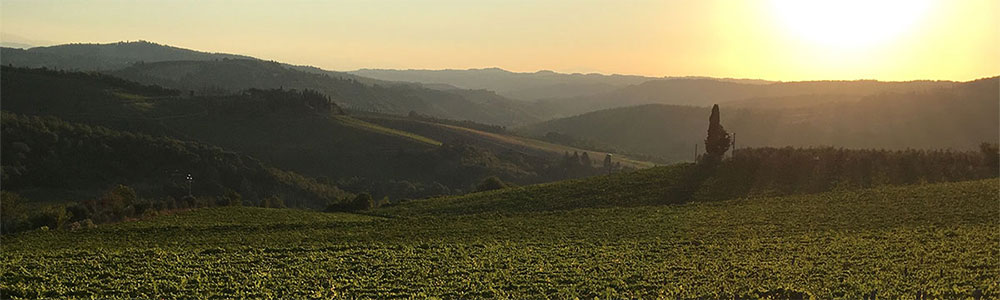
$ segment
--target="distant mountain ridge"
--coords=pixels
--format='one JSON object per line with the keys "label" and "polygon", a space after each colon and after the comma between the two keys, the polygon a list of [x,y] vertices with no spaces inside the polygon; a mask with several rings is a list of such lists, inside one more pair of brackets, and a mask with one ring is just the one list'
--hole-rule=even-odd
{"label": "distant mountain ridge", "polygon": [[429,89],[420,84],[391,82],[307,66],[298,66],[263,60],[243,55],[203,52],[143,41],[103,44],[71,44],[25,49],[1,48],[0,63],[7,66],[86,71],[99,71],[136,81],[191,91],[231,92],[251,88],[291,88],[319,90],[347,108],[404,115],[412,111],[443,118],[481,122],[502,125],[523,124],[540,121],[540,117],[524,104],[509,100],[490,92],[453,89]]}
{"label": "distant mountain ridge", "polygon": [[[996,113],[1000,108],[1000,76],[967,82],[918,82],[924,89],[915,89],[907,83],[891,83],[899,86],[887,89],[876,82],[839,82],[828,86],[822,83],[786,83],[799,91],[833,92],[837,85],[844,89],[845,98],[821,99],[810,105],[786,106],[745,106],[725,104],[722,89],[717,96],[691,100],[696,106],[653,104],[612,108],[544,122],[520,128],[521,133],[531,136],[543,136],[551,132],[600,142],[629,152],[657,156],[669,161],[692,160],[695,144],[703,143],[710,109],[699,101],[721,101],[722,123],[726,129],[737,134],[736,140],[739,147],[830,146],[850,148],[916,149],[973,149],[983,142],[997,142],[1000,135],[1000,118]],[[846,87],[859,85],[877,88],[878,92],[868,95],[851,95]],[[816,97],[802,96],[799,100],[808,100]]]}
{"label": "distant mountain ridge", "polygon": [[[559,73],[547,70],[542,70],[535,72],[513,72],[499,68],[426,70],[416,69],[399,70],[389,69],[363,69],[347,72],[352,74],[384,80],[421,83],[426,84],[443,84],[470,89],[485,89],[492,90],[503,96],[521,100],[535,100],[551,98],[567,98],[607,92],[627,86],[665,78],[634,75],[587,73]],[[766,84],[770,81],[750,79],[714,79],[713,80],[751,84]],[[681,78],[704,78],[702,77],[677,77]]]}
{"label": "distant mountain ridge", "polygon": [[885,82],[872,80],[777,82],[762,84],[750,84],[713,79],[695,78],[673,78],[646,81],[642,83],[603,93],[570,98],[538,100],[538,105],[548,111],[560,112],[566,116],[604,109],[649,104],[708,106],[715,104],[728,103],[735,107],[780,108],[794,106],[806,106],[815,104],[845,101],[856,101],[868,96],[886,93],[901,93],[922,92],[938,88],[952,87],[959,83],[950,81],[929,81]]}

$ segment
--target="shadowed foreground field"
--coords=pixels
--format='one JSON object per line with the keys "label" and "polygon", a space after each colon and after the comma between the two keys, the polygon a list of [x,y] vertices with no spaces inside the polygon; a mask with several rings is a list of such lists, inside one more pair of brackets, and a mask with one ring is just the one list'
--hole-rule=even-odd
{"label": "shadowed foreground field", "polygon": [[[976,181],[880,188],[783,197],[746,199],[678,205],[563,209],[506,213],[418,214],[414,212],[455,212],[446,206],[461,204],[461,199],[430,199],[375,212],[377,216],[238,207],[204,209],[79,231],[34,231],[3,237],[0,283],[3,298],[38,297],[163,298],[258,297],[424,297],[467,298],[490,297],[672,298],[775,297],[861,298],[874,292],[879,297],[912,298],[920,294],[948,298],[1000,295],[1000,221],[997,214],[998,179]],[[500,199],[524,190],[517,188],[490,193]],[[472,194],[465,200],[474,201],[483,194]],[[406,205],[413,205],[420,210],[406,210]]]}

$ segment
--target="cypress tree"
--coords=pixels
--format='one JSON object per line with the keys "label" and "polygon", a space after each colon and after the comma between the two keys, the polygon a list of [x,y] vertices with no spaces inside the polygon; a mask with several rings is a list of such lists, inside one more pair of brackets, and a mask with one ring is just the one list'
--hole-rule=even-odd
{"label": "cypress tree", "polygon": [[609,174],[611,173],[613,165],[612,164],[612,156],[609,152],[605,157],[603,163],[604,170],[605,168]]}
{"label": "cypress tree", "polygon": [[709,119],[709,126],[705,143],[706,154],[705,159],[711,162],[715,162],[720,161],[724,154],[730,148],[731,138],[720,123],[720,114],[719,107],[716,103],[712,108],[712,112]]}

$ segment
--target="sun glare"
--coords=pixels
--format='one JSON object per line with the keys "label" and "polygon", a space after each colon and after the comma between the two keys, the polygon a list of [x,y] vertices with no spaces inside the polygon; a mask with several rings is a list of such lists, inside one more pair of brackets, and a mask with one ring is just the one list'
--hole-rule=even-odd
{"label": "sun glare", "polygon": [[848,48],[863,48],[886,42],[912,29],[930,7],[930,0],[772,0],[772,9],[781,25],[796,37],[825,47]]}

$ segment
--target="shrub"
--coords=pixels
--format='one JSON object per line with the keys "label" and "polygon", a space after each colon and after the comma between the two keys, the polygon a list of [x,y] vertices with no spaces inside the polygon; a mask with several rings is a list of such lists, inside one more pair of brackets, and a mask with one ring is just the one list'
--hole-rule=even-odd
{"label": "shrub", "polygon": [[91,211],[84,205],[79,203],[75,203],[66,207],[67,212],[70,214],[70,220],[75,222],[78,221],[91,218]]}
{"label": "shrub", "polygon": [[69,220],[69,215],[64,207],[60,206],[45,206],[36,213],[35,213],[28,217],[32,228],[36,228],[45,227],[58,229],[63,227]]}
{"label": "shrub", "polygon": [[110,212],[112,217],[116,219],[119,219],[127,215],[126,209],[134,203],[137,199],[136,192],[130,187],[119,184],[112,187],[103,194],[99,200],[101,209]]}
{"label": "shrub", "polygon": [[216,204],[219,206],[242,206],[242,197],[239,193],[232,189],[226,189],[222,196],[218,198]]}
{"label": "shrub", "polygon": [[510,186],[502,181],[502,180],[495,176],[491,176],[484,179],[481,183],[476,186],[475,190],[478,192],[493,190],[502,189]]}
{"label": "shrub", "polygon": [[268,208],[284,208],[285,206],[284,200],[279,196],[277,195],[271,195],[273,196],[266,197],[261,200],[261,207]]}
{"label": "shrub", "polygon": [[0,191],[0,232],[5,233],[9,233],[19,231],[24,229],[28,226],[27,217],[22,205],[26,201],[23,197],[16,193],[5,191]]}
{"label": "shrub", "polygon": [[353,210],[367,210],[375,207],[375,202],[372,196],[365,192],[363,192],[358,194],[352,202],[351,201]]}

